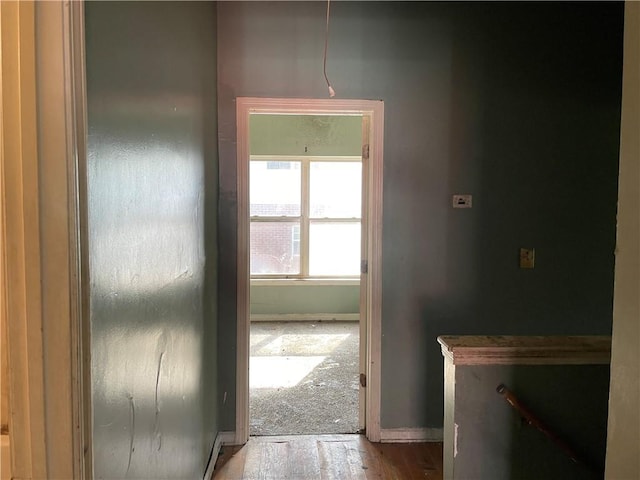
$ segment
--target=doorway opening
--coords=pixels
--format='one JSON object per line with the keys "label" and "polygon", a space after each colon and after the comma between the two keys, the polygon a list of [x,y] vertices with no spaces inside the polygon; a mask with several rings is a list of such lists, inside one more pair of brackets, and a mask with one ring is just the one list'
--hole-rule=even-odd
{"label": "doorway opening", "polygon": [[[369,440],[379,441],[380,381],[380,348],[383,102],[377,101],[237,98],[238,165],[238,339],[235,443],[246,443],[250,434],[337,433],[347,431],[365,431]],[[308,396],[306,407],[292,407],[285,395]],[[344,300],[351,295],[352,307],[341,311],[331,293]],[[331,403],[345,407],[340,411],[322,408]],[[283,428],[264,424],[276,420]],[[358,135],[347,135],[350,128]],[[259,407],[266,411],[256,416]]]}
{"label": "doorway opening", "polygon": [[250,290],[250,353],[249,372],[250,435],[332,434],[358,432],[363,423],[359,405],[359,301],[361,258],[362,212],[367,210],[366,191],[361,188],[368,164],[362,162],[363,138],[361,114],[340,115],[251,113],[249,118]]}

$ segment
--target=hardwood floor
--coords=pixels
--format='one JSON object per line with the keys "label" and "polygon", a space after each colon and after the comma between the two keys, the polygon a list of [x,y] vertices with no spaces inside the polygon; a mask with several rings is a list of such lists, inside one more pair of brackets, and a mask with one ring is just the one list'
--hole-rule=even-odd
{"label": "hardwood floor", "polygon": [[288,436],[251,437],[248,443],[241,447],[223,447],[215,467],[213,480],[255,480],[260,479],[285,480],[340,480],[361,479],[410,480],[417,479],[442,480],[442,443],[407,443],[403,444],[371,443],[363,435],[302,435]]}

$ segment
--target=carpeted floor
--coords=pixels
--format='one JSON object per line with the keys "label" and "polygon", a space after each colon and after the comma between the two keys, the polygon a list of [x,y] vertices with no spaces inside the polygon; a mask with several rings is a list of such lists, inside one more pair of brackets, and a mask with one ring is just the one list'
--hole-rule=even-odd
{"label": "carpeted floor", "polygon": [[357,322],[256,322],[251,325],[250,392],[250,435],[284,435],[354,433],[358,430],[358,404],[359,372],[358,364],[359,326]]}

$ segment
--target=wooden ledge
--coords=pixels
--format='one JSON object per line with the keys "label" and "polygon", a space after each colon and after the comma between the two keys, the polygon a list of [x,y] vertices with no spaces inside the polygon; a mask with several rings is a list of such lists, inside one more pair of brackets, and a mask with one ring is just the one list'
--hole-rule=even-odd
{"label": "wooden ledge", "polygon": [[455,365],[557,365],[568,364],[577,365],[600,364],[609,364],[611,353],[611,336],[439,336],[437,340],[441,345],[443,357]]}

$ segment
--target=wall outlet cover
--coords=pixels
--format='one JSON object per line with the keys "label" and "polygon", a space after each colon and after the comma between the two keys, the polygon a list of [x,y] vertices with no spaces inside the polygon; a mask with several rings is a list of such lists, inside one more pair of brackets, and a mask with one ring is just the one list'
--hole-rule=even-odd
{"label": "wall outlet cover", "polygon": [[535,248],[520,248],[520,268],[531,269],[535,267]]}

